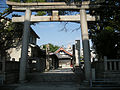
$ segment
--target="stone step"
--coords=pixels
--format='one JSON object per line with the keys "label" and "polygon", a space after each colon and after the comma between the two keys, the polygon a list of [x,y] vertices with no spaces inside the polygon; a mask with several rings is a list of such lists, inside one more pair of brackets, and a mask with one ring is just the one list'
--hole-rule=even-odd
{"label": "stone step", "polygon": [[105,80],[94,80],[96,81],[92,81],[92,86],[95,87],[120,87],[120,82],[118,81]]}
{"label": "stone step", "polygon": [[103,79],[105,80],[101,79],[102,80],[98,79],[97,80],[89,82],[89,81],[84,80],[81,84],[81,85],[89,87],[120,87],[120,81],[113,81],[106,79],[107,80]]}
{"label": "stone step", "polygon": [[35,73],[33,74],[29,74],[28,76],[28,80],[32,81],[33,82],[65,82],[63,81],[68,82],[72,82],[76,81],[76,77],[74,73]]}
{"label": "stone step", "polygon": [[113,71],[115,72],[110,71],[112,72],[106,71],[108,72],[100,72],[96,75],[97,77],[95,78],[102,78],[112,80],[120,80],[120,72],[117,72]]}

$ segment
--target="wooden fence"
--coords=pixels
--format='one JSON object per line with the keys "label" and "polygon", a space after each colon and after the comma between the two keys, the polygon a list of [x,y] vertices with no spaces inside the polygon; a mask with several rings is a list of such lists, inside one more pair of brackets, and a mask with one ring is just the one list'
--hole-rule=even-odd
{"label": "wooden fence", "polygon": [[3,66],[1,61],[0,63],[0,71],[1,73],[0,74],[1,78],[0,76],[1,83],[8,83],[6,84],[11,83],[13,83],[18,81],[19,75],[19,62],[11,61],[6,61],[5,64],[5,69],[4,70],[6,71],[1,71],[3,70],[2,67],[3,69],[2,65]]}

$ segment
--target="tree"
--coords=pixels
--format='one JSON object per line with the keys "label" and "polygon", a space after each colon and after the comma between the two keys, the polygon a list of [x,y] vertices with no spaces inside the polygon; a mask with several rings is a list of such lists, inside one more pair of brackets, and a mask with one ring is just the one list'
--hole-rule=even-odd
{"label": "tree", "polygon": [[100,20],[99,22],[95,22],[89,23],[89,30],[90,28],[89,32],[90,38],[91,38],[93,43],[93,47],[95,48],[96,52],[97,53],[99,57],[107,56],[109,58],[120,58],[119,51],[120,53],[120,23],[119,25],[120,21],[120,8],[119,10],[120,4],[120,0],[104,0],[104,2],[100,3],[101,7],[94,9],[90,9],[90,14],[93,15],[100,15]]}
{"label": "tree", "polygon": [[22,30],[21,32],[23,26],[22,23],[13,23],[12,24],[11,19],[5,17],[11,13],[11,10],[10,9],[6,9],[4,12],[0,13],[0,55],[1,57],[5,57],[7,53],[7,50],[15,44],[15,40],[21,38],[22,34]]}
{"label": "tree", "polygon": [[46,44],[39,47],[43,47],[44,51],[45,50],[47,45],[49,45],[49,50],[50,52],[54,52],[61,47],[59,47],[59,46],[51,44],[50,42],[49,44]]}
{"label": "tree", "polygon": [[7,50],[16,44],[16,40],[21,39],[22,33],[22,29],[21,29],[23,25],[20,23],[12,23],[11,21],[7,21],[3,19],[3,20],[0,21],[0,53],[1,57],[2,57],[6,56],[7,52]]}

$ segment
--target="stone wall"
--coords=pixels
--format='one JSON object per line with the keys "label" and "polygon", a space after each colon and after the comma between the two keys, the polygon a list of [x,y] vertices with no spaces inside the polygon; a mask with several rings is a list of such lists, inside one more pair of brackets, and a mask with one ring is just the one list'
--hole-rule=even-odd
{"label": "stone wall", "polygon": [[92,68],[95,68],[95,74],[96,78],[100,78],[103,77],[104,67],[104,62],[102,61],[97,61],[92,63]]}

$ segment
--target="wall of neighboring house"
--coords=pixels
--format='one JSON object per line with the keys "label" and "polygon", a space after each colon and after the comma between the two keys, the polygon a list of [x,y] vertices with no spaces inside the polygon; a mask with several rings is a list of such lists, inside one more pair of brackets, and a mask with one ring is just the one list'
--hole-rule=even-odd
{"label": "wall of neighboring house", "polygon": [[[9,55],[8,53],[8,59],[11,61],[15,60],[13,61],[19,61],[19,60],[21,56],[21,51],[22,45],[15,47],[9,49],[8,51]],[[31,57],[32,55],[32,50],[31,46],[29,46],[28,51],[28,56]]]}
{"label": "wall of neighboring house", "polygon": [[8,50],[10,61],[15,60],[15,61],[19,61],[19,60],[21,56],[21,48],[17,49],[18,48],[11,48]]}
{"label": "wall of neighboring house", "polygon": [[[32,30],[30,34],[29,44],[28,51],[28,61],[27,68],[28,72],[31,71],[29,72],[34,71],[40,71],[40,72],[44,71],[45,67],[45,57],[39,56],[44,53],[45,55],[45,52],[41,51],[39,47],[39,46],[36,45],[36,41],[38,37],[39,38],[36,33]],[[15,46],[10,48],[8,51],[9,60],[12,61],[19,61],[21,57],[21,55],[22,41],[20,40],[16,41],[20,43],[19,44],[15,44]]]}
{"label": "wall of neighboring house", "polygon": [[[15,46],[10,48],[8,51],[8,58],[10,61],[15,60],[15,61],[19,61],[19,60],[21,56],[22,40],[18,40],[17,42],[16,40]],[[32,45],[36,45],[36,41],[37,39],[36,35],[34,31],[31,31],[30,36],[29,42],[28,55],[30,58],[32,55],[32,48],[35,48],[30,46]]]}

